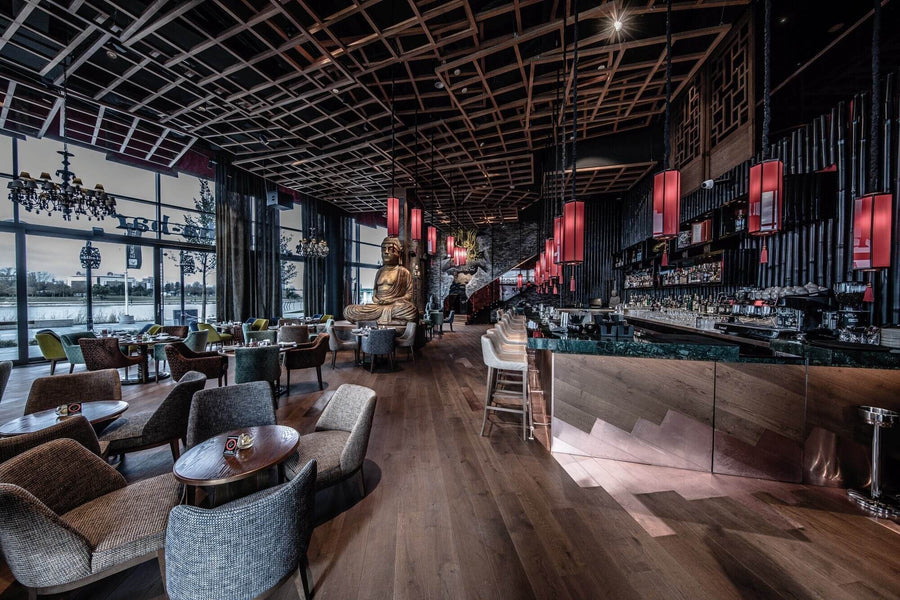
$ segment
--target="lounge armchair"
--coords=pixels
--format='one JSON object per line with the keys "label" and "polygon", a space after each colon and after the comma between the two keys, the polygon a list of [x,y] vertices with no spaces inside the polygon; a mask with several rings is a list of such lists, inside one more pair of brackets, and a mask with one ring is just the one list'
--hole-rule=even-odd
{"label": "lounge armchair", "polygon": [[293,478],[308,461],[315,459],[317,463],[316,489],[322,489],[357,475],[362,496],[366,495],[363,473],[363,465],[372,426],[377,397],[374,390],[353,384],[341,384],[320,416],[313,433],[301,436],[297,452],[285,462],[285,473],[288,478]]}
{"label": "lounge armchair", "polygon": [[309,328],[305,325],[283,325],[278,329],[277,341],[287,343],[296,343],[301,344],[309,342]]}
{"label": "lounge armchair", "polygon": [[299,572],[302,584],[297,589],[308,600],[311,596],[311,575],[308,568],[307,550],[314,527],[313,519],[315,496],[316,464],[311,460],[290,483],[262,491],[210,510],[193,506],[176,506],[170,514],[165,542],[166,592],[171,600],[238,600],[267,597],[269,592],[289,583],[293,574]]}
{"label": "lounge armchair", "polygon": [[336,358],[337,352],[345,350],[353,350],[355,356],[359,349],[358,341],[355,337],[351,340],[346,340],[339,337],[337,332],[333,326],[334,321],[328,321],[326,325],[325,333],[328,335],[329,345],[329,349],[332,353],[332,369],[336,368]]}
{"label": "lounge armchair", "polygon": [[100,443],[93,427],[83,415],[75,415],[60,421],[49,427],[38,431],[0,439],[0,464],[33,448],[50,441],[64,438],[73,439],[98,456],[105,456],[106,443]]}
{"label": "lounge armchair", "polygon": [[181,500],[181,487],[170,473],[126,485],[124,477],[102,459],[72,439],[57,439],[31,449],[0,465],[0,547],[13,575],[28,591],[29,595],[62,593],[82,586],[162,555],[169,512]]}
{"label": "lounge armchair", "polygon": [[85,363],[81,348],[78,341],[83,338],[96,338],[95,334],[89,330],[82,332],[75,332],[61,335],[60,338],[64,352],[70,364],[70,368],[69,373],[72,373],[76,365]]}
{"label": "lounge armchair", "polygon": [[207,341],[209,345],[217,344],[221,346],[231,344],[233,340],[233,336],[229,333],[219,333],[212,325],[205,323],[198,323],[197,326],[199,331],[208,331],[208,337]]}
{"label": "lounge armchair", "polygon": [[269,342],[271,344],[275,344],[277,340],[277,331],[271,330],[265,330],[263,331],[249,331],[245,336],[245,343],[257,342],[257,343],[265,341]]}
{"label": "lounge armchair", "polygon": [[60,336],[50,329],[44,329],[35,333],[35,338],[44,359],[50,361],[50,373],[52,376],[55,372],[56,363],[67,360],[67,358]]}
{"label": "lounge armchair", "polygon": [[324,363],[329,349],[329,334],[322,334],[316,338],[314,342],[300,345],[296,348],[286,351],[283,356],[283,365],[287,372],[287,392],[290,393],[290,376],[291,370],[311,368],[315,367],[319,386],[319,390],[323,390],[321,367]]}
{"label": "lounge armchair", "polygon": [[207,380],[206,376],[196,371],[190,371],[184,375],[155,410],[151,410],[131,413],[112,422],[103,432],[100,439],[109,443],[107,454],[114,456],[169,444],[174,461],[180,457],[179,440],[186,440],[188,418],[194,394],[204,388]]}
{"label": "lounge armchair", "polygon": [[259,381],[218,388],[203,389],[195,393],[189,414],[186,438],[186,448],[191,448],[207,439],[228,431],[244,427],[275,425],[276,421],[271,387],[267,383]]}
{"label": "lounge armchair", "polygon": [[103,371],[83,372],[75,374],[65,374],[58,377],[52,376],[38,378],[33,381],[25,404],[24,413],[26,415],[45,410],[54,409],[63,403],[93,401],[117,401],[122,399],[121,383],[118,372],[113,369]]}
{"label": "lounge armchair", "polygon": [[221,355],[216,352],[194,352],[183,342],[175,342],[164,346],[166,355],[173,379],[178,382],[188,371],[197,371],[204,374],[208,379],[216,379],[220,387],[223,381],[227,385],[227,372],[228,362],[227,357]]}
{"label": "lounge armchair", "polygon": [[128,380],[128,369],[132,366],[140,367],[143,363],[143,358],[139,356],[130,356],[123,353],[116,338],[80,338],[79,342],[85,362],[86,368],[90,371],[125,368],[126,377],[122,380],[122,384],[139,383],[139,380]]}

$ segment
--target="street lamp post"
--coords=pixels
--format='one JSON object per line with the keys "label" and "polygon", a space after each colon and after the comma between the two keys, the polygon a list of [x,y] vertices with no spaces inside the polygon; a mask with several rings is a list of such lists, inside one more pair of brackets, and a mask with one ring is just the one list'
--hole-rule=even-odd
{"label": "street lamp post", "polygon": [[185,275],[195,273],[195,263],[193,257],[188,253],[182,250],[181,249],[179,262],[180,272],[181,301],[180,303],[181,313],[180,324],[185,325],[185,298],[186,294],[185,285]]}
{"label": "street lamp post", "polygon": [[93,329],[92,300],[92,270],[100,267],[101,259],[99,248],[93,247],[91,241],[87,241],[81,250],[79,255],[82,268],[86,270],[86,277],[87,329],[91,332]]}

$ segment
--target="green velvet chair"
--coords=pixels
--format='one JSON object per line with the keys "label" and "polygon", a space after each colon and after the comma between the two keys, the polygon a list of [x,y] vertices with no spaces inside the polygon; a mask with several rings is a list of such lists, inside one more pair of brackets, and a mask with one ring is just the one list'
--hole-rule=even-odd
{"label": "green velvet chair", "polygon": [[233,341],[233,336],[228,333],[219,333],[212,325],[205,323],[198,323],[198,331],[208,331],[207,344],[210,345],[214,344],[225,345],[230,345]]}
{"label": "green velvet chair", "polygon": [[35,333],[35,338],[44,359],[50,361],[50,373],[52,376],[55,372],[56,363],[67,360],[67,356],[65,352],[59,335],[49,329],[43,329]]}
{"label": "green velvet chair", "polygon": [[70,363],[70,369],[69,373],[72,373],[76,365],[84,365],[85,362],[81,348],[77,340],[84,338],[96,338],[96,335],[90,331],[84,331],[82,332],[75,332],[67,334],[63,334],[60,339],[66,356]]}
{"label": "green velvet chair", "polygon": [[264,381],[269,383],[273,391],[274,400],[277,409],[277,398],[276,389],[280,379],[281,371],[280,353],[277,345],[252,348],[235,348],[235,370],[234,379],[235,383],[244,383],[256,381]]}

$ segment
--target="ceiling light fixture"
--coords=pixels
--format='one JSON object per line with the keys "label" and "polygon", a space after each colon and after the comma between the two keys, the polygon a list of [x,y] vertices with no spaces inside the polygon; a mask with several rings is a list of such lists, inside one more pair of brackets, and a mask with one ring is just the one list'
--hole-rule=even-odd
{"label": "ceiling light fixture", "polygon": [[434,84],[434,87],[439,90],[441,90],[445,88],[444,83],[440,80],[436,80]]}
{"label": "ceiling light fixture", "polygon": [[620,32],[623,28],[623,23],[619,18],[615,19],[613,23],[613,27],[616,32]]}
{"label": "ceiling light fixture", "polygon": [[669,240],[678,235],[680,224],[680,208],[681,174],[677,169],[669,169],[669,163],[671,151],[670,144],[671,65],[671,0],[667,0],[666,17],[666,69],[665,73],[666,89],[665,101],[663,170],[654,175],[652,205],[652,235],[655,240]]}

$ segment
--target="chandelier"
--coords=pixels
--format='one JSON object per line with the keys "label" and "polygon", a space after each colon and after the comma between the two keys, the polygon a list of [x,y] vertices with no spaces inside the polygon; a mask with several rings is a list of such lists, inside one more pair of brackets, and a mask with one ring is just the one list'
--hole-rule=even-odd
{"label": "chandelier", "polygon": [[310,229],[310,237],[301,239],[296,248],[296,254],[302,257],[311,258],[324,258],[328,256],[330,250],[324,237],[321,239],[318,238],[318,230],[315,226]]}
{"label": "chandelier", "polygon": [[57,153],[62,155],[62,169],[55,171],[61,180],[60,184],[52,181],[50,174],[43,171],[37,181],[24,171],[12,181],[8,183],[9,199],[18,204],[27,211],[52,215],[54,211],[62,213],[64,221],[71,221],[74,214],[76,221],[81,215],[86,216],[88,220],[95,219],[101,220],[108,216],[116,216],[116,202],[114,197],[107,194],[101,184],[97,184],[93,190],[84,188],[82,180],[69,170],[70,163],[69,158],[74,155],[68,151],[66,128],[67,86],[67,75],[64,63],[63,80],[63,98],[60,117],[64,148]]}

